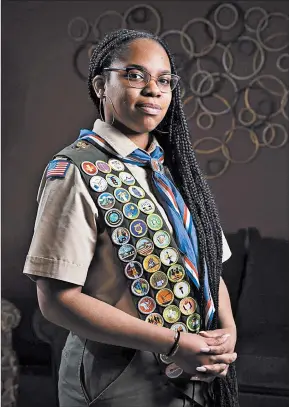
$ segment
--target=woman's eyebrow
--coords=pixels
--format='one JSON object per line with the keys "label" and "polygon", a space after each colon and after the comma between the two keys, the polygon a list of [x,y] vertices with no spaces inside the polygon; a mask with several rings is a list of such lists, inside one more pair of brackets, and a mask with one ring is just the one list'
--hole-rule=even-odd
{"label": "woman's eyebrow", "polygon": [[[131,68],[129,67],[135,68],[141,70],[145,70],[143,71],[149,72],[149,70],[143,66],[142,65],[134,64],[130,64],[125,67],[127,68]],[[165,70],[161,71],[161,74],[169,74],[172,72],[169,70]]]}

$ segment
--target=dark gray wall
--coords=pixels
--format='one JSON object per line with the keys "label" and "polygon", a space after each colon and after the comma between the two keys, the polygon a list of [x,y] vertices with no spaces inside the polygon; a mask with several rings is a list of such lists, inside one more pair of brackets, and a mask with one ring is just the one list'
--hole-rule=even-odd
{"label": "dark gray wall", "polygon": [[[51,156],[65,145],[72,142],[78,134],[79,128],[91,126],[94,116],[94,109],[87,95],[86,83],[77,77],[73,69],[72,60],[77,44],[68,37],[67,30],[68,23],[73,17],[82,16],[93,22],[104,10],[116,10],[122,13],[136,2],[116,1],[31,2],[3,1],[2,6],[2,197],[2,285],[3,295],[9,298],[20,296],[29,297],[34,291],[33,283],[21,274],[25,258],[31,240],[36,210],[36,195],[42,172]],[[289,144],[281,149],[261,148],[258,155],[251,163],[243,165],[234,164],[220,177],[210,181],[220,212],[224,230],[232,233],[241,227],[256,226],[264,236],[289,238],[289,218],[288,214],[289,200]],[[213,3],[205,1],[157,1],[151,3],[161,12],[163,20],[163,30],[173,28],[180,29],[185,22],[194,17],[204,16]],[[263,2],[250,2],[250,6],[259,5],[270,11],[282,11],[288,13],[287,1]],[[249,154],[245,135],[243,141],[236,144],[237,154]],[[194,139],[198,137],[198,128],[192,124]],[[231,118],[224,116],[227,130]],[[249,3],[239,3],[246,9]]]}

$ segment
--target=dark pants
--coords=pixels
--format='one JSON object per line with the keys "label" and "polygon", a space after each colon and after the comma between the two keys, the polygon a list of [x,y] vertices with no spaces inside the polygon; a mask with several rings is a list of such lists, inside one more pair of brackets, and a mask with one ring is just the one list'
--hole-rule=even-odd
{"label": "dark pants", "polygon": [[[62,359],[59,374],[59,399],[60,407],[187,407],[191,406],[198,407],[197,403],[190,400],[193,393],[193,383],[186,384],[185,389],[181,390],[174,386],[161,371],[160,367],[154,355],[149,352],[144,352],[83,340],[76,335],[70,334],[62,353]],[[188,396],[184,394],[183,390]]]}

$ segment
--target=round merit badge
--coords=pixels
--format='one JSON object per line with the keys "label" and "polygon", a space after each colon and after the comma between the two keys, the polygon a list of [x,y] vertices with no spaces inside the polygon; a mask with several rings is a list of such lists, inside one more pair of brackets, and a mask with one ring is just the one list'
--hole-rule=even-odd
{"label": "round merit badge", "polygon": [[150,284],[153,288],[157,289],[161,289],[165,287],[168,283],[168,279],[166,274],[165,273],[161,271],[156,271],[158,272],[153,273],[151,277],[150,278]]}
{"label": "round merit badge", "polygon": [[102,192],[106,190],[108,185],[107,184],[106,180],[100,176],[93,176],[90,180],[90,185],[93,190],[97,192]]}
{"label": "round merit badge", "polygon": [[135,219],[137,220],[132,221],[130,225],[130,231],[133,236],[138,237],[142,237],[146,234],[148,229],[146,224],[143,220],[139,219]]}
{"label": "round merit badge", "polygon": [[132,174],[131,174],[127,172],[120,172],[119,175],[120,178],[123,183],[127,185],[131,186],[135,184],[135,179]]}
{"label": "round merit badge", "polygon": [[174,298],[174,294],[173,293],[170,289],[166,288],[164,288],[157,292],[156,297],[156,301],[160,306],[165,307],[169,305],[173,302]]}
{"label": "round merit badge", "polygon": [[118,171],[123,171],[125,169],[124,164],[120,161],[116,159],[110,159],[108,162],[108,163],[113,170]]}
{"label": "round merit badge", "polygon": [[118,252],[118,255],[121,261],[126,262],[130,262],[135,259],[136,255],[136,251],[135,247],[130,244],[125,244],[121,246]]}
{"label": "round merit badge", "polygon": [[140,278],[132,282],[131,287],[131,289],[132,293],[138,296],[143,296],[149,293],[149,285],[148,281],[143,278]]}
{"label": "round merit badge", "polygon": [[163,363],[168,365],[169,364],[173,363],[173,362],[172,358],[169,357],[165,355],[161,354],[160,355],[160,359]]}
{"label": "round merit badge", "polygon": [[160,254],[160,258],[162,263],[167,266],[170,266],[174,264],[178,261],[179,255],[177,250],[171,247],[166,247],[168,248],[163,249]]}
{"label": "round merit badge", "polygon": [[145,257],[145,259],[143,261],[143,266],[146,271],[150,273],[153,273],[159,270],[161,266],[161,262],[159,257],[156,255],[152,254]]}
{"label": "round merit badge", "polygon": [[146,197],[145,196],[145,192],[141,187],[135,186],[129,186],[129,188],[128,188],[131,195],[138,199]]}
{"label": "round merit badge", "polygon": [[154,249],[154,245],[151,239],[150,239],[146,237],[139,239],[136,244],[137,253],[143,256],[147,256],[152,253]]}
{"label": "round merit badge", "polygon": [[184,267],[178,264],[174,264],[169,268],[167,272],[168,278],[170,281],[175,283],[180,281],[184,279],[185,275],[185,272]]}
{"label": "round merit badge", "polygon": [[162,316],[158,313],[152,313],[146,317],[145,321],[154,325],[161,326],[165,325],[164,324],[164,320]]}
{"label": "round merit badge", "polygon": [[138,206],[141,211],[146,214],[151,214],[153,213],[155,209],[155,205],[151,200],[147,199],[140,199],[138,203]]}
{"label": "round merit badge", "polygon": [[169,233],[163,230],[159,230],[154,234],[153,239],[154,243],[157,247],[162,249],[168,247],[170,243],[171,239]]}
{"label": "round merit badge", "polygon": [[173,363],[169,365],[168,365],[165,370],[165,374],[170,378],[176,378],[180,376],[183,372],[183,369],[182,369],[174,363]]}
{"label": "round merit badge", "polygon": [[123,188],[116,188],[114,191],[114,195],[117,200],[122,203],[126,203],[130,201],[131,197],[130,193],[126,190]]}
{"label": "round merit badge", "polygon": [[110,209],[105,215],[105,222],[106,222],[108,226],[115,227],[120,225],[123,221],[123,215],[120,210],[114,209]]}
{"label": "round merit badge", "polygon": [[106,176],[106,180],[109,185],[115,188],[120,187],[121,187],[122,183],[121,181],[116,175],[112,174],[107,174]]}
{"label": "round merit badge", "polygon": [[97,174],[98,170],[95,165],[91,162],[87,161],[85,161],[81,163],[81,167],[83,171],[87,174],[92,176]]}
{"label": "round merit badge", "polygon": [[144,297],[138,302],[138,308],[140,312],[147,315],[147,314],[151,314],[155,310],[156,306],[155,300],[152,298],[148,296]]}
{"label": "round merit badge", "polygon": [[192,314],[187,318],[187,319],[186,323],[189,330],[194,333],[198,333],[199,332],[201,328],[201,324],[200,315],[196,313]]}
{"label": "round merit badge", "polygon": [[119,227],[115,229],[112,234],[112,239],[114,243],[118,245],[122,245],[128,243],[130,239],[130,234],[128,230],[124,227]]}
{"label": "round merit badge", "polygon": [[179,304],[179,307],[183,315],[190,315],[194,313],[197,307],[196,301],[191,297],[187,297],[183,299],[182,299]]}
{"label": "round merit badge", "polygon": [[175,331],[184,332],[188,332],[188,330],[185,324],[181,322],[177,322],[172,325],[170,329]]}
{"label": "round merit badge", "polygon": [[107,174],[111,172],[111,168],[109,164],[103,161],[99,160],[97,160],[95,164],[99,171],[103,172],[103,173]]}
{"label": "round merit badge", "polygon": [[113,195],[107,192],[103,192],[98,198],[98,205],[102,208],[106,210],[108,210],[112,208],[115,204],[115,199]]}
{"label": "round merit badge", "polygon": [[126,276],[130,279],[134,280],[141,277],[143,273],[143,269],[141,264],[139,262],[135,261],[130,261],[126,266],[124,272]]}
{"label": "round merit badge", "polygon": [[176,283],[174,287],[174,293],[177,298],[182,299],[188,296],[190,292],[190,284],[186,281],[183,281]]}
{"label": "round merit badge", "polygon": [[156,231],[161,229],[163,225],[163,221],[160,216],[154,213],[149,215],[148,214],[147,221],[148,227],[152,230]]}
{"label": "round merit badge", "polygon": [[132,203],[128,203],[123,206],[123,212],[125,217],[132,220],[137,218],[139,215],[139,210],[136,204]]}
{"label": "round merit badge", "polygon": [[163,312],[163,316],[166,322],[171,323],[171,324],[176,322],[180,319],[181,315],[180,309],[175,305],[170,305],[166,307]]}

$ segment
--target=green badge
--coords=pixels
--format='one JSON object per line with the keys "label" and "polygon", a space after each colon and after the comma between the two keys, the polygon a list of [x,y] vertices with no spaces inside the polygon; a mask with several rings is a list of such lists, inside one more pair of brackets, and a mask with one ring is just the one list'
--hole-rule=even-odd
{"label": "green badge", "polygon": [[161,217],[158,215],[154,213],[155,214],[150,214],[147,218],[147,223],[149,228],[152,230],[156,231],[161,229],[163,225],[163,221]]}

